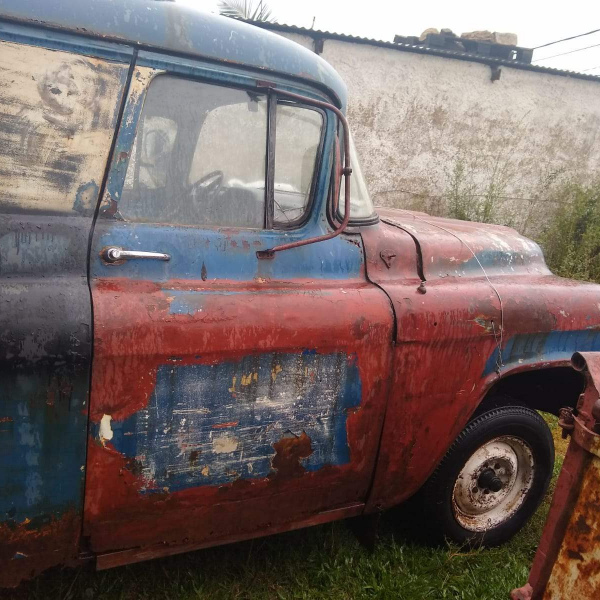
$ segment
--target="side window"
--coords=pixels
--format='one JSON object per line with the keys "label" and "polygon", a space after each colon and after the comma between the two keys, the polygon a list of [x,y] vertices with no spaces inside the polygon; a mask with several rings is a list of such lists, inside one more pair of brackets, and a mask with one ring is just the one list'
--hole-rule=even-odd
{"label": "side window", "polygon": [[139,121],[119,208],[120,217],[130,221],[209,226],[230,226],[262,228],[264,223],[267,128],[267,96],[241,90],[167,76],[159,76],[150,84]]}
{"label": "side window", "polygon": [[160,74],[150,84],[140,116],[119,206],[119,216],[127,221],[204,226],[222,226],[252,228],[264,228],[266,209],[266,189],[269,110],[275,110],[274,179],[272,204],[274,225],[285,227],[301,222],[309,208],[322,140],[324,117],[320,110],[284,102],[269,102],[264,94]]}
{"label": "side window", "polygon": [[50,212],[63,214],[92,216],[96,206],[99,190],[110,149],[119,103],[126,79],[128,66],[96,58],[83,57],[73,53],[4,41],[0,41],[0,212]]}
{"label": "side window", "polygon": [[274,223],[281,225],[289,225],[302,219],[308,207],[319,153],[323,123],[322,113],[314,109],[284,104],[279,104],[277,108],[276,127],[274,195]]}

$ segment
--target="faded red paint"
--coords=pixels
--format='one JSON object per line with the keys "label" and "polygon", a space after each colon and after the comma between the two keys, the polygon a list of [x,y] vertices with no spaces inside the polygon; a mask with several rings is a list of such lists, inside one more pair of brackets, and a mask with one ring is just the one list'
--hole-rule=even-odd
{"label": "faded red paint", "polygon": [[233,421],[231,422],[223,423],[216,425],[213,426],[213,429],[222,429],[227,428],[234,427],[238,425],[238,421]]}
{"label": "faded red paint", "polygon": [[[484,373],[488,359],[498,348],[514,335],[598,327],[597,288],[551,276],[542,264],[523,268],[532,272],[525,278],[522,271],[493,278],[493,288],[480,271],[471,276],[453,277],[448,274],[459,263],[474,259],[471,251],[450,233],[418,221],[404,211],[387,210],[381,213],[410,223],[412,235],[417,236],[421,246],[425,283],[422,288],[417,254],[409,231],[387,223],[363,231],[369,279],[380,285],[392,298],[397,321],[391,388],[374,485],[368,501],[367,510],[394,506],[414,494],[433,470],[491,387],[502,377],[527,370],[570,365],[567,359],[504,366],[498,372]],[[486,226],[434,218],[423,215],[425,219],[465,237],[474,252],[485,246]],[[397,256],[389,267],[380,256],[391,248],[396,248]],[[503,324],[498,295],[502,298]],[[490,231],[507,229],[492,226]]]}
{"label": "faded red paint", "polygon": [[[364,394],[359,407],[349,412],[346,425],[351,461],[347,464],[307,472],[299,461],[310,454],[311,442],[306,433],[298,438],[284,437],[274,446],[273,476],[263,479],[242,479],[219,486],[202,486],[180,491],[158,490],[154,484],[135,474],[136,468],[106,442],[105,446],[90,437],[89,446],[84,531],[94,552],[103,553],[130,547],[156,547],[156,555],[170,547],[200,547],[219,542],[293,528],[295,523],[316,518],[319,513],[363,503],[371,481],[387,395],[388,375],[391,368],[391,335],[394,320],[387,298],[377,287],[363,280],[283,282],[171,281],[160,286],[116,278],[97,281],[94,286],[95,352],[92,379],[90,419],[97,424],[105,413],[121,420],[144,407],[154,387],[157,368],[173,359],[178,364],[215,364],[228,359],[271,350],[310,349],[322,353],[341,350],[356,357]],[[172,291],[209,291],[213,294],[198,294],[198,311],[191,314],[169,314]],[[260,301],[244,293],[260,291]],[[152,493],[140,493],[147,488],[156,490]],[[330,318],[335,309],[337,318]]]}

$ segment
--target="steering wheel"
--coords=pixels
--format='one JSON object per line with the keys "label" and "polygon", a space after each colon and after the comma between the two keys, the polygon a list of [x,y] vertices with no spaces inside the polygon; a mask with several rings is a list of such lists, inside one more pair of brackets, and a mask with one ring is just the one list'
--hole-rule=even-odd
{"label": "steering wheel", "polygon": [[206,198],[211,198],[216,197],[222,186],[224,175],[221,170],[215,170],[205,175],[191,185],[190,194],[194,199],[200,190]]}

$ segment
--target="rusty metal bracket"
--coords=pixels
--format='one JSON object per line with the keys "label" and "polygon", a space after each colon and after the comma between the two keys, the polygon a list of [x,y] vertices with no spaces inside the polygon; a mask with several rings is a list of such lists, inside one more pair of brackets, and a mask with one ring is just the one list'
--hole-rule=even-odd
{"label": "rusty metal bracket", "polygon": [[565,439],[571,434],[573,430],[575,425],[575,421],[573,413],[573,409],[570,407],[564,407],[559,409],[559,419],[558,424],[562,430],[562,438]]}

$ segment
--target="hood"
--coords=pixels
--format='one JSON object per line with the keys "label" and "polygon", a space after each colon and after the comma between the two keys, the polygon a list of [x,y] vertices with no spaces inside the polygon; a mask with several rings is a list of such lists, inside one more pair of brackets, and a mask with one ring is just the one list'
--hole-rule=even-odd
{"label": "hood", "polygon": [[400,228],[410,235],[414,240],[422,258],[423,274],[427,280],[451,276],[481,276],[483,270],[487,276],[493,275],[530,274],[543,275],[550,274],[539,245],[511,228],[504,226],[464,221],[430,216],[425,213],[392,208],[378,208],[377,212],[384,223]]}

